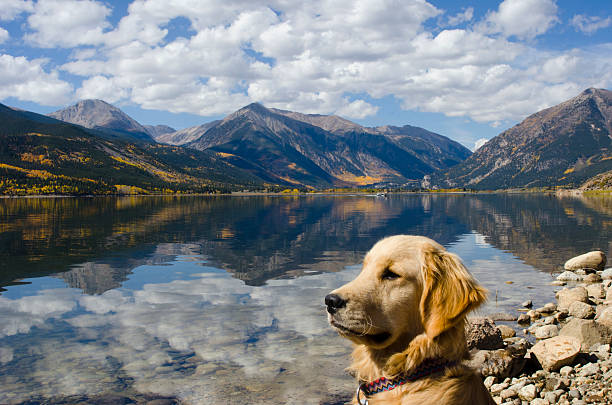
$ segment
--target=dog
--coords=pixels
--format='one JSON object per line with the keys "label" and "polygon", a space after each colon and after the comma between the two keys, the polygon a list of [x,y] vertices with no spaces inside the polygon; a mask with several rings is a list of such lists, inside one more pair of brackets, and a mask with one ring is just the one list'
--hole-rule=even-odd
{"label": "dog", "polygon": [[458,256],[448,252],[437,242],[422,236],[398,235],[379,240],[366,255],[360,274],[352,281],[333,291],[325,297],[329,324],[341,335],[354,343],[353,360],[349,370],[360,381],[353,400],[354,404],[474,405],[495,404],[479,375],[461,362],[469,358],[465,335],[465,320],[467,314],[485,302],[487,292],[473,277],[464,266]]}

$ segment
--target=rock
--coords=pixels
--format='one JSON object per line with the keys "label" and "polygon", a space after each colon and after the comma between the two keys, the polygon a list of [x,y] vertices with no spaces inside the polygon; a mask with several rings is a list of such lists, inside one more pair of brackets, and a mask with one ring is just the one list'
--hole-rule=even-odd
{"label": "rock", "polygon": [[602,311],[597,318],[597,322],[611,329],[612,329],[612,307],[608,307],[602,310]]}
{"label": "rock", "polygon": [[535,398],[537,394],[537,390],[535,385],[533,384],[529,384],[524,386],[518,391],[518,395],[520,399],[527,401],[531,401]]}
{"label": "rock", "polygon": [[535,332],[535,335],[537,339],[547,339],[558,335],[559,333],[558,327],[555,325],[543,325],[545,326],[538,327]]}
{"label": "rock", "polygon": [[502,335],[503,340],[504,339],[516,336],[516,331],[510,327],[506,325],[498,325],[497,327],[500,331]]}
{"label": "rock", "polygon": [[612,279],[612,268],[608,268],[603,271],[601,275],[602,279],[607,280]]}
{"label": "rock", "polygon": [[561,367],[572,363],[582,347],[579,340],[570,336],[557,336],[544,340],[540,341],[533,346],[531,351],[545,370],[550,371],[556,371]]}
{"label": "rock", "polygon": [[568,376],[574,372],[574,369],[570,366],[563,366],[559,371],[559,373],[563,376]]}
{"label": "rock", "polygon": [[566,271],[557,276],[556,279],[558,281],[581,281],[583,277],[570,271]]}
{"label": "rock", "polygon": [[520,314],[517,320],[517,323],[520,324],[529,324],[531,321],[531,319],[529,315],[525,314]]}
{"label": "rock", "polygon": [[490,318],[470,318],[466,328],[466,334],[468,349],[493,350],[503,348],[504,344],[501,332]]}
{"label": "rock", "polygon": [[521,342],[510,345],[505,349],[491,350],[480,350],[472,354],[472,359],[467,362],[469,366],[479,371],[483,377],[490,376],[494,376],[501,380],[518,375],[522,370],[526,362],[525,355],[527,352],[527,347],[528,343],[525,339],[521,339]]}
{"label": "rock", "polygon": [[[533,305],[532,300],[528,300],[521,303],[521,305],[522,307],[527,308],[531,308]],[[612,277],[612,276],[610,277],[611,279]]]}
{"label": "rock", "polygon": [[484,383],[484,384],[487,389],[491,389],[492,386],[497,382],[497,378],[494,376],[489,376],[485,378]]}
{"label": "rock", "polygon": [[600,283],[602,280],[601,276],[595,273],[591,273],[593,274],[589,274],[583,278],[583,282],[591,284],[596,283]]}
{"label": "rock", "polygon": [[565,286],[567,283],[565,281],[555,280],[551,282],[550,285],[555,286]]}
{"label": "rock", "polygon": [[541,313],[538,312],[534,310],[530,310],[525,314],[528,315],[531,319],[532,320],[536,320],[540,318],[541,318]]}
{"label": "rock", "polygon": [[612,287],[609,287],[607,291],[605,301],[610,302],[612,302]]}
{"label": "rock", "polygon": [[[509,387],[509,384],[503,382],[498,384],[494,384],[490,387],[490,391],[492,395],[498,395],[500,392]],[[486,378],[495,378],[497,377],[490,376]]]}
{"label": "rock", "polygon": [[584,365],[578,374],[579,376],[586,377],[591,376],[597,374],[600,370],[599,366],[597,364],[589,363],[585,365]]}
{"label": "rock", "polygon": [[532,400],[531,400],[529,404],[530,405],[550,405],[550,403],[547,399],[543,398],[536,398]]}
{"label": "rock", "polygon": [[606,292],[606,290],[604,289],[602,284],[590,284],[586,286],[586,287],[589,297],[592,297],[597,299],[601,299],[605,298]]}
{"label": "rock", "polygon": [[517,317],[514,315],[506,313],[492,313],[494,314],[490,314],[486,317],[496,322],[499,321],[516,321]]}
{"label": "rock", "polygon": [[569,315],[578,318],[585,319],[589,319],[595,317],[595,309],[590,305],[580,301],[576,301],[571,304],[568,309],[569,311]]}
{"label": "rock", "polygon": [[593,251],[577,256],[567,261],[564,266],[565,270],[574,270],[588,268],[597,270],[601,270],[605,267],[606,261],[606,256],[603,252],[599,251]]}
{"label": "rock", "polygon": [[577,338],[583,350],[587,350],[595,344],[608,344],[612,343],[612,331],[607,327],[593,320],[573,318],[563,327],[559,333],[560,336]]}
{"label": "rock", "polygon": [[578,301],[586,303],[588,302],[588,291],[583,287],[579,286],[571,289],[565,288],[557,293],[558,305],[558,309],[568,309],[570,305],[574,302]]}

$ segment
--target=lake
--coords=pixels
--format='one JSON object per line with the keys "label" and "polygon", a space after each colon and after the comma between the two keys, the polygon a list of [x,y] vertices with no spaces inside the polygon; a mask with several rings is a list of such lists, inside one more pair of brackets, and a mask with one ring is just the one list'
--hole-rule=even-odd
{"label": "lake", "polygon": [[549,285],[568,258],[598,248],[611,256],[612,198],[608,196],[558,196],[543,194],[406,194],[383,198],[368,196],[214,196],[0,199],[0,403],[125,403],[252,404],[336,404],[348,398],[356,387],[344,370],[349,364],[350,343],[337,336],[327,325],[323,296],[356,276],[364,253],[381,237],[396,234],[417,234],[431,237],[462,258],[467,267],[490,291],[489,302],[479,313],[512,312],[527,298],[539,306],[554,299],[555,287]]}

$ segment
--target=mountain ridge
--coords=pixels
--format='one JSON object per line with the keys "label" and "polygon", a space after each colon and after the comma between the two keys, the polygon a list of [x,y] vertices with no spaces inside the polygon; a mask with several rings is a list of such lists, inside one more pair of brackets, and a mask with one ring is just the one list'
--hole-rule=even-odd
{"label": "mountain ridge", "polygon": [[554,187],[577,188],[586,180],[598,174],[612,169],[612,92],[605,89],[589,88],[567,101],[532,114],[520,123],[496,136],[487,142],[465,161],[445,171],[432,176],[431,183],[443,187],[464,187],[476,189],[492,189]]}
{"label": "mountain ridge", "polygon": [[[230,114],[217,123],[209,127],[199,137],[182,145],[202,150],[210,149],[218,152],[240,167],[250,170],[259,177],[309,187],[351,186],[383,183],[400,185],[410,181],[414,182],[437,169],[462,160],[471,153],[468,149],[447,138],[433,133],[429,138],[416,135],[411,137],[406,135],[404,140],[407,145],[392,139],[381,131],[364,127],[335,116],[311,115],[267,108],[258,103],[252,103]],[[432,144],[432,139],[445,139],[448,144],[455,145],[457,155],[449,159],[447,148]],[[417,143],[427,144],[428,147],[412,148]],[[436,159],[435,154],[441,155],[444,159]]]}

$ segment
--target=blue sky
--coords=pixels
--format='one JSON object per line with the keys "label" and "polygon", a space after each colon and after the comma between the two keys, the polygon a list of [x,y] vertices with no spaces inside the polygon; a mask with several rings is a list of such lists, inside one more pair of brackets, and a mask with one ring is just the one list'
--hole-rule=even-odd
{"label": "blue sky", "polygon": [[275,0],[129,0],[111,1],[81,0],[0,0],[0,103],[46,114],[85,98],[99,98],[116,105],[143,124],[165,124],[180,129],[219,118],[251,102],[306,113],[337,114],[366,126],[414,124],[450,137],[471,148],[541,109],[561,102],[589,87],[612,88],[612,2],[604,0],[579,1],[559,0],[450,1],[446,0]]}

